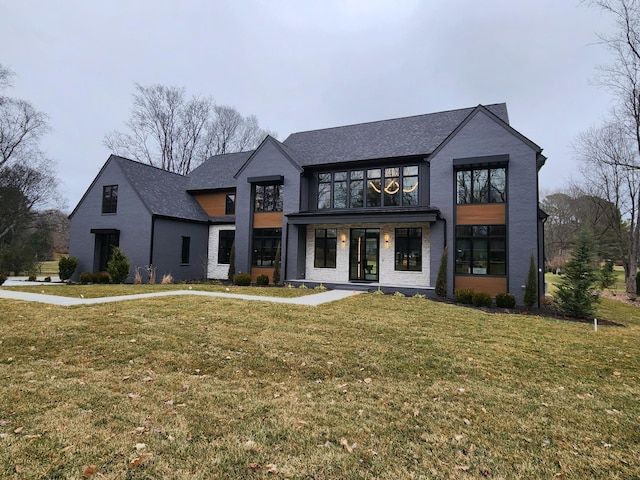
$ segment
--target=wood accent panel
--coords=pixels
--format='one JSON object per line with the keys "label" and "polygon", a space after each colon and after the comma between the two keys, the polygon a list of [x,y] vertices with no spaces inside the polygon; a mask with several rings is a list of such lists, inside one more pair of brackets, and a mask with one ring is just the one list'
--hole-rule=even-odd
{"label": "wood accent panel", "polygon": [[258,275],[266,274],[269,278],[269,283],[272,284],[273,282],[273,277],[274,267],[251,267],[251,279],[252,283],[256,283]]}
{"label": "wood accent panel", "polygon": [[263,212],[261,213],[255,213],[254,215],[253,228],[282,228],[283,216],[282,212]]}
{"label": "wood accent panel", "polygon": [[455,276],[455,289],[466,288],[470,288],[478,292],[486,292],[493,296],[499,293],[507,292],[507,278],[503,277],[464,276]]}
{"label": "wood accent panel", "polygon": [[456,225],[499,225],[506,224],[506,204],[500,204],[457,205],[456,216]]}
{"label": "wood accent panel", "polygon": [[230,193],[235,193],[232,191],[227,191],[223,192],[217,192],[203,193],[194,195],[197,201],[209,216],[225,216],[226,202],[226,195]]}

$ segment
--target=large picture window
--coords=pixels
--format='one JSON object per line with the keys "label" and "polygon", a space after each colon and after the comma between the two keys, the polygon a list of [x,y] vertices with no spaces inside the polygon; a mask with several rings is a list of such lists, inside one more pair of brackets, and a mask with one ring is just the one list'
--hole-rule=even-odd
{"label": "large picture window", "polygon": [[419,226],[415,228],[396,228],[395,233],[395,270],[406,271],[422,271],[422,230]]}
{"label": "large picture window", "polygon": [[347,208],[417,206],[419,201],[418,188],[419,169],[417,165],[399,167],[373,168],[374,169],[319,173],[317,177],[317,209],[327,209],[331,208],[338,209]]}
{"label": "large picture window", "polygon": [[103,186],[102,209],[102,214],[115,214],[117,211],[118,189],[118,185],[111,185],[107,186]]}
{"label": "large picture window", "polygon": [[225,215],[235,215],[235,194],[227,194],[225,198]]}
{"label": "large picture window", "polygon": [[325,229],[315,229],[315,244],[314,267],[317,268],[336,268],[337,230],[334,228],[327,228]]}
{"label": "large picture window", "polygon": [[229,264],[230,260],[231,250],[232,250],[235,237],[235,230],[222,230],[219,232],[218,253],[218,264]]}
{"label": "large picture window", "polygon": [[506,168],[500,167],[498,168],[488,168],[464,170],[458,171],[456,175],[457,185],[457,204],[500,203],[506,202]]}
{"label": "large picture window", "polygon": [[259,267],[273,267],[275,260],[277,248],[281,241],[282,232],[282,228],[262,228],[253,230],[253,242],[252,265]]}
{"label": "large picture window", "polygon": [[484,275],[506,275],[506,227],[502,225],[465,225],[456,227],[456,274]]}
{"label": "large picture window", "polygon": [[255,185],[255,212],[282,212],[282,185]]}

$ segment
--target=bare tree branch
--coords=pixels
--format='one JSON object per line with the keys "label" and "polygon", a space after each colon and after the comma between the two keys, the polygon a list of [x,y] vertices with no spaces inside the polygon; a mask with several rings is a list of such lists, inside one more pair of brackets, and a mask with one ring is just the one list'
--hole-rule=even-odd
{"label": "bare tree branch", "polygon": [[130,118],[125,122],[127,133],[115,131],[104,136],[104,144],[115,153],[176,173],[187,174],[208,156],[254,149],[269,132],[260,128],[255,117],[244,117],[231,106],[216,106],[210,97],[193,97],[187,100],[184,88],[159,85],[146,86],[136,85],[136,91],[133,96],[134,100]]}

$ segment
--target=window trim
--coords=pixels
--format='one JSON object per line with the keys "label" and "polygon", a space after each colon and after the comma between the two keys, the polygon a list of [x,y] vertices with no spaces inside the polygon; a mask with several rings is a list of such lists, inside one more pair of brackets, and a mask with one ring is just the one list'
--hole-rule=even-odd
{"label": "window trim", "polygon": [[[456,252],[454,269],[455,275],[462,276],[495,277],[507,278],[508,274],[508,254],[507,229],[505,224],[496,224],[486,225],[482,225],[457,225],[455,231],[455,244]],[[486,241],[486,273],[474,272],[474,243],[481,241]],[[469,240],[469,260],[465,262],[459,262],[459,240]],[[504,252],[504,261],[500,262],[491,262],[492,252]],[[505,273],[495,273],[491,270],[493,265],[502,265]],[[468,264],[471,271],[465,272],[459,272],[457,267],[461,264]],[[503,228],[504,234],[492,234],[491,229],[498,227]],[[470,236],[458,233],[460,228],[469,228],[471,232]],[[475,235],[476,229],[487,228],[487,235]],[[501,249],[492,249],[492,243],[503,242],[504,247]]]}
{"label": "window trim", "polygon": [[[337,241],[338,235],[337,228],[316,228],[314,232],[314,268],[323,269],[337,269]],[[323,265],[319,265],[318,259],[318,239],[323,240],[322,257]],[[322,232],[325,234],[320,236],[319,237],[318,232]],[[328,236],[331,231],[334,236]],[[332,266],[330,261],[330,260],[332,260]]]}
{"label": "window trim", "polygon": [[[223,229],[218,231],[218,241],[217,264],[220,265],[230,265],[230,260],[231,253],[235,240],[235,230]],[[228,236],[232,237],[230,244],[228,243],[228,239],[224,241],[225,246],[228,246],[228,254],[224,251],[222,251],[223,242],[222,239],[224,233],[225,235],[232,234]],[[225,257],[226,261],[221,261],[221,257]]]}
{"label": "window trim", "polygon": [[[422,250],[423,242],[422,227],[396,227],[394,233],[394,270],[401,272],[422,272],[423,268],[423,263]],[[405,251],[408,252],[411,250],[411,244],[413,239],[414,243],[416,239],[419,239],[420,263],[418,268],[409,268],[410,266],[409,258],[407,255],[407,268],[399,268],[398,260],[398,256],[400,252],[399,249],[401,246],[405,246]],[[399,230],[407,230],[407,236],[399,236]],[[410,231],[419,231],[419,235],[410,235]],[[400,263],[400,267],[402,267],[402,260]]]}
{"label": "window trim", "polygon": [[181,236],[181,261],[180,265],[190,265],[190,256],[191,236]]}
{"label": "window trim", "polygon": [[[340,210],[353,209],[372,209],[383,208],[387,209],[420,206],[420,178],[421,174],[419,162],[412,163],[395,165],[391,164],[378,165],[369,167],[320,171],[314,174],[315,182],[314,196],[311,200],[317,211],[322,211],[332,209]],[[336,183],[344,183],[345,193],[345,207],[336,207]],[[404,192],[405,186],[405,179],[415,179],[411,192]],[[394,194],[398,195],[397,203],[390,205],[386,205],[385,199]],[[417,169],[415,174],[405,174],[407,167],[413,167]],[[385,172],[396,169],[398,175],[386,176]],[[336,180],[336,174],[345,174],[345,180]],[[320,201],[321,185],[325,185],[322,202]],[[397,184],[392,187],[387,182],[387,178]],[[323,176],[328,176],[329,180],[320,181]],[[416,195],[405,195],[416,190]],[[358,200],[358,204],[354,206],[354,200]]]}
{"label": "window trim", "polygon": [[113,185],[104,185],[102,191],[102,200],[101,213],[108,215],[117,214],[118,196],[118,183]]}

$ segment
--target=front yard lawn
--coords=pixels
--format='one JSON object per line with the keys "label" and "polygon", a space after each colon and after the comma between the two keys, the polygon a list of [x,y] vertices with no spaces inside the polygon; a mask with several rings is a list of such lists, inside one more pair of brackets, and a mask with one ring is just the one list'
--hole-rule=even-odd
{"label": "front yard lawn", "polygon": [[528,315],[496,314],[422,299],[364,294],[316,308],[205,297],[166,297],[89,306],[59,307],[0,299],[0,478],[350,478],[580,478],[623,479],[640,477],[640,316],[636,307],[604,301],[601,311],[627,327],[602,327],[596,333],[592,325]]}

